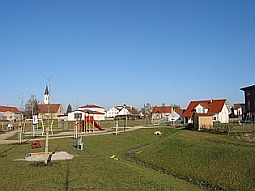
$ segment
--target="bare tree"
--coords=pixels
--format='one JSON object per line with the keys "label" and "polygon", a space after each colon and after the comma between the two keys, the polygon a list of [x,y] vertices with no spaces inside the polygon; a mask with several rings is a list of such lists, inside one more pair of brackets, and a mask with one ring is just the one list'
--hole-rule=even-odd
{"label": "bare tree", "polygon": [[32,115],[38,115],[39,111],[38,106],[38,100],[37,100],[35,95],[31,95],[30,99],[29,99],[25,105],[25,111],[27,118],[32,118]]}

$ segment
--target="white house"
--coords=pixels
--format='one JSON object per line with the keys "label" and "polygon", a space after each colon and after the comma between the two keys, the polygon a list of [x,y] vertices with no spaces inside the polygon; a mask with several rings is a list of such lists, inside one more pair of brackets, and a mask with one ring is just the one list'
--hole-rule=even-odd
{"label": "white house", "polygon": [[244,104],[234,104],[233,107],[233,111],[235,116],[242,116],[242,105]]}
{"label": "white house", "polygon": [[174,109],[169,115],[168,118],[168,122],[172,124],[179,124],[183,123],[184,119],[182,115],[183,111],[183,109],[176,108],[178,109]]}
{"label": "white house", "polygon": [[115,118],[115,116],[117,116],[119,112],[120,112],[122,108],[121,108],[117,106],[116,107],[112,107],[111,109],[106,112],[106,117],[109,118]]}
{"label": "white house", "polygon": [[18,107],[6,106],[1,106],[0,104],[0,120],[7,120],[13,122],[17,120],[21,120],[23,119],[23,115],[22,114],[17,108]]}
{"label": "white house", "polygon": [[192,116],[196,114],[212,114],[212,118],[213,122],[228,123],[229,121],[229,115],[231,112],[230,106],[229,105],[226,99],[213,99],[211,100],[205,100],[191,101],[188,106],[186,110],[184,111],[183,115],[185,118],[184,122],[187,123],[191,123],[193,122],[193,118]]}
{"label": "white house", "polygon": [[68,121],[75,121],[77,118],[78,120],[80,119],[84,120],[86,114],[87,116],[88,114],[89,109],[93,113],[88,115],[92,115],[94,118],[94,120],[99,121],[105,120],[105,112],[104,108],[96,105],[85,105],[80,107],[76,110],[69,113],[68,114]]}

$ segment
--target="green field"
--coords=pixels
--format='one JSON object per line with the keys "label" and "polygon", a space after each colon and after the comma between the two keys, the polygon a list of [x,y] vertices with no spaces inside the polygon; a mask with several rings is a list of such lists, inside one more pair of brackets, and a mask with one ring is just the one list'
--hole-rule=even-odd
{"label": "green field", "polygon": [[[27,153],[44,151],[44,141],[42,141],[42,148],[34,150],[30,149],[29,143],[20,145],[15,144],[5,145],[0,145],[0,164],[1,168],[0,179],[1,190],[202,190],[214,189],[235,190],[255,190],[255,143],[225,135],[206,132],[189,131],[171,127],[159,127],[151,129],[141,129],[129,132],[122,133],[117,136],[112,134],[106,135],[88,136],[84,137],[84,148],[81,152],[73,147],[74,138],[70,138],[49,140],[49,151],[65,151],[75,156],[72,160],[60,161],[52,161],[52,166],[37,167],[33,165],[37,162],[17,161],[14,159],[21,159],[25,157]],[[163,135],[154,135],[155,130],[160,130]],[[120,160],[115,160],[110,158],[113,154]]]}

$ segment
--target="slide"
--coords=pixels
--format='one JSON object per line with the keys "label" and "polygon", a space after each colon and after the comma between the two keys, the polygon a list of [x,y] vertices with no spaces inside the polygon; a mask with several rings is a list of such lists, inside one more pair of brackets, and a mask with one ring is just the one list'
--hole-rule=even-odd
{"label": "slide", "polygon": [[90,119],[89,120],[92,124],[94,121],[94,125],[100,130],[102,131],[106,130],[103,128],[95,121],[93,116],[86,116],[86,120]]}
{"label": "slide", "polygon": [[[106,130],[100,126],[96,121],[94,121],[94,125],[100,130],[102,130],[100,131]],[[92,123],[93,123],[93,122],[92,121]]]}

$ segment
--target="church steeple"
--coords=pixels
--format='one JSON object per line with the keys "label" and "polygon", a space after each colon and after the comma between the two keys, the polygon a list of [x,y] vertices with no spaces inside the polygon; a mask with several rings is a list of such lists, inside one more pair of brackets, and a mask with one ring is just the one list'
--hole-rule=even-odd
{"label": "church steeple", "polygon": [[44,104],[49,104],[49,100],[50,96],[48,87],[46,84],[46,87],[44,95]]}

